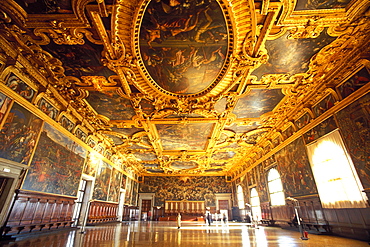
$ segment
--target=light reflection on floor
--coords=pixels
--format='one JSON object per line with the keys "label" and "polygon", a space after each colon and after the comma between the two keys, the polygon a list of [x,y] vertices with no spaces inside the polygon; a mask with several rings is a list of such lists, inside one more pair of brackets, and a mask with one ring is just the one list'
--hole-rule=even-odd
{"label": "light reflection on floor", "polygon": [[193,222],[183,222],[181,228],[177,229],[175,222],[125,222],[121,223],[106,224],[95,226],[89,226],[83,229],[67,230],[59,231],[46,234],[31,235],[27,235],[20,237],[14,242],[0,242],[0,246],[4,246],[23,247],[27,246],[38,247],[93,247],[97,246],[106,247],[131,247],[135,246],[154,247],[177,247],[182,246],[186,247],[207,246],[215,247],[219,246],[235,247],[233,246],[248,247],[256,247],[279,246],[286,247],[303,246],[312,247],[331,246],[335,247],[346,246],[369,246],[366,242],[331,236],[317,235],[309,234],[309,240],[301,240],[299,232],[286,230],[276,227],[263,227],[253,228],[242,223],[233,223],[223,224],[219,223],[208,226],[203,223]]}

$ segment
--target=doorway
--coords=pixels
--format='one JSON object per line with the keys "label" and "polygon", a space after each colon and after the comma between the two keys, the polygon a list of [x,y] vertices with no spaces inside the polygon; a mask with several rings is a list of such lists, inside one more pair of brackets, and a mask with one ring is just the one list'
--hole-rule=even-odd
{"label": "doorway", "polygon": [[89,180],[86,178],[82,178],[77,195],[77,199],[75,205],[73,216],[74,224],[72,225],[77,226],[85,226],[87,218],[88,218],[89,204],[92,195],[93,187],[93,179]]}
{"label": "doorway", "polygon": [[146,221],[152,220],[151,219],[151,210],[152,200],[148,200],[144,199],[142,200],[141,209],[141,220]]}
{"label": "doorway", "polygon": [[118,217],[118,221],[122,221],[123,219],[124,208],[125,196],[125,189],[120,189],[120,193],[118,209],[118,214],[117,212]]}

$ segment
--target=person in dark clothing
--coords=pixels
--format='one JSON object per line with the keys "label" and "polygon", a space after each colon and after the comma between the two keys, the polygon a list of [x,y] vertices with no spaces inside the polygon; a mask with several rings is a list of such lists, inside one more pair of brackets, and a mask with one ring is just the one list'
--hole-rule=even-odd
{"label": "person in dark clothing", "polygon": [[206,218],[210,227],[211,224],[211,220],[212,220],[210,212],[209,214],[208,212]]}

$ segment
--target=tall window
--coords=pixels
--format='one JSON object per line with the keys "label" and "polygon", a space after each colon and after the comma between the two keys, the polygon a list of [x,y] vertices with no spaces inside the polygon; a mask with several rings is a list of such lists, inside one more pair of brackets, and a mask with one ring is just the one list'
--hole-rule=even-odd
{"label": "tall window", "polygon": [[237,188],[237,196],[239,209],[243,209],[245,208],[245,204],[244,199],[243,189],[241,185],[238,185]]}
{"label": "tall window", "polygon": [[322,205],[325,208],[359,208],[366,207],[366,195],[362,192],[363,188],[353,164],[351,158],[347,152],[339,132],[340,131],[336,130],[319,139],[315,142],[307,146],[307,150],[313,173]]}
{"label": "tall window", "polygon": [[268,177],[268,185],[270,196],[271,204],[272,206],[285,205],[285,196],[283,190],[282,184],[279,173],[278,172],[276,169],[273,168],[269,170]]}
{"label": "tall window", "polygon": [[251,191],[251,201],[252,215],[254,220],[260,220],[262,218],[261,215],[260,201],[256,188],[252,188]]}

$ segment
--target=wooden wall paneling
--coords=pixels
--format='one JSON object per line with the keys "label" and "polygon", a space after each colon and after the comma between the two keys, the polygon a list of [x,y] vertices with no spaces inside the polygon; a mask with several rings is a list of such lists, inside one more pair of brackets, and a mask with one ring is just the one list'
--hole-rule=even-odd
{"label": "wooden wall paneling", "polygon": [[335,224],[339,221],[335,210],[333,209],[323,208],[323,211],[325,219],[332,224],[334,223]]}
{"label": "wooden wall paneling", "polygon": [[117,221],[117,213],[118,203],[105,202],[97,201],[92,201],[90,204],[90,209],[88,215],[88,224],[93,224],[97,223],[110,222]]}
{"label": "wooden wall paneling", "polygon": [[64,227],[72,224],[72,221],[66,221],[66,219],[71,219],[72,215],[72,211],[62,205],[70,206],[68,205],[73,205],[76,198],[57,195],[52,195],[38,192],[17,190],[14,205],[10,212],[10,216],[4,231],[5,235],[10,234],[19,233],[24,230],[32,231],[34,229],[40,229],[47,228],[45,229],[57,228],[60,226]]}
{"label": "wooden wall paneling", "polygon": [[[366,224],[365,222],[364,215],[368,215],[367,217],[370,217],[369,214],[370,214],[370,209],[362,208],[358,209],[349,209],[347,210],[349,219],[351,224],[357,227],[364,227],[366,228]],[[366,229],[370,229],[370,227],[369,227]]]}
{"label": "wooden wall paneling", "polygon": [[35,211],[36,210],[38,201],[37,198],[28,198],[24,212],[21,219],[21,225],[28,224],[32,223],[32,221]]}
{"label": "wooden wall paneling", "polygon": [[32,223],[41,223],[43,219],[44,215],[47,205],[47,199],[45,198],[40,198],[38,202],[37,210],[35,212],[34,216],[32,220]]}
{"label": "wooden wall paneling", "polygon": [[69,206],[69,205],[68,201],[63,201],[62,204],[60,216],[59,221],[65,221],[66,219]]}
{"label": "wooden wall paneling", "polygon": [[344,225],[348,225],[352,224],[350,222],[348,211],[348,209],[335,209],[338,221],[339,224]]}
{"label": "wooden wall paneling", "polygon": [[323,209],[322,208],[321,204],[318,198],[316,199],[318,200],[313,200],[312,203],[313,208],[316,219],[320,224],[320,222],[322,223],[326,223],[326,220]]}
{"label": "wooden wall paneling", "polygon": [[47,199],[47,202],[43,217],[42,222],[49,223],[47,222],[51,222],[52,215],[54,211],[55,205],[56,207],[55,200],[49,199]]}
{"label": "wooden wall paneling", "polygon": [[52,214],[51,221],[52,222],[59,222],[60,220],[60,216],[62,208],[63,204],[62,206],[62,201],[60,200],[56,200],[55,203],[56,204],[54,210]]}
{"label": "wooden wall paneling", "polygon": [[26,206],[28,202],[28,198],[17,195],[15,200],[16,200],[13,207],[9,217],[8,224],[11,225],[19,225],[21,224],[21,220],[25,211]]}
{"label": "wooden wall paneling", "polygon": [[73,201],[71,202],[69,202],[68,205],[67,213],[65,217],[65,221],[72,221],[72,217],[75,204],[75,202]]}
{"label": "wooden wall paneling", "polygon": [[302,208],[303,208],[305,213],[303,213],[303,217],[302,217],[304,221],[312,222],[316,222],[317,220],[315,216],[314,210],[313,207],[312,201],[304,201],[303,204]]}

